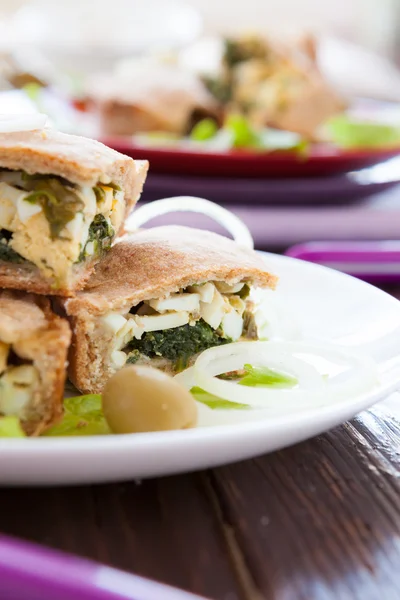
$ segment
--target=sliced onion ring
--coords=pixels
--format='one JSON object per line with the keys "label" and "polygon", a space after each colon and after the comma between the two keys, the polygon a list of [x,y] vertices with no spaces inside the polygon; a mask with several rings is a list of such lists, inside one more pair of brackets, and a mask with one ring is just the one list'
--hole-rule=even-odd
{"label": "sliced onion ring", "polygon": [[[186,387],[197,385],[209,393],[230,401],[247,404],[255,408],[264,409],[271,408],[277,404],[300,409],[311,406],[317,406],[329,401],[361,394],[375,385],[378,381],[376,364],[371,358],[357,354],[348,349],[332,344],[274,341],[267,342],[240,342],[208,349],[199,355],[190,373],[178,375],[179,381]],[[242,368],[247,363],[259,366],[265,366],[294,375],[299,383],[298,389],[250,388],[214,377],[217,375]],[[327,380],[306,361],[293,355],[298,354],[319,356],[348,367],[347,371]]]}
{"label": "sliced onion ring", "polygon": [[177,374],[174,378],[175,379],[184,387],[189,390],[193,387],[197,385],[196,384],[194,373],[194,367],[192,366]]}
{"label": "sliced onion ring", "polygon": [[220,224],[231,234],[233,238],[239,245],[252,249],[254,248],[254,242],[250,232],[246,225],[235,215],[230,211],[208,200],[196,197],[188,196],[178,196],[151,202],[142,206],[132,213],[125,225],[126,231],[131,232],[137,229],[150,220],[158,216],[173,212],[193,212],[205,214]]}
{"label": "sliced onion ring", "polygon": [[27,131],[39,130],[44,128],[48,119],[47,115],[40,113],[34,113],[30,114],[0,114],[0,133],[7,133]]}

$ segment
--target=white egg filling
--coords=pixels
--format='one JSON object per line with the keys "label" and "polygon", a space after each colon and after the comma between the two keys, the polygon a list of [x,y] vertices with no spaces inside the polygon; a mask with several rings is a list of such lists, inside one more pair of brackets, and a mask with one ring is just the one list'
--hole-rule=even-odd
{"label": "white egg filling", "polygon": [[31,364],[13,365],[9,365],[7,361],[10,353],[11,346],[0,341],[0,415],[15,415],[20,416],[24,410],[34,398],[34,396],[38,389],[40,382],[39,374],[36,368]]}
{"label": "white egg filling", "polygon": [[99,183],[95,188],[73,184],[51,175],[30,177],[19,171],[0,171],[0,260],[21,263],[28,261],[38,267],[45,277],[64,283],[73,265],[102,252],[110,246],[115,233],[119,229],[124,217],[125,204],[123,192],[113,186]]}
{"label": "white egg filling", "polygon": [[249,303],[239,295],[247,283],[241,282],[232,286],[221,282],[209,282],[191,286],[177,293],[173,293],[161,298],[148,299],[127,313],[111,312],[100,318],[101,330],[111,341],[111,363],[114,368],[121,368],[128,358],[129,351],[129,343],[133,340],[142,340],[145,333],[160,332],[180,327],[185,325],[194,326],[201,320],[212,328],[219,337],[233,341],[238,341],[242,336],[246,337],[245,313],[247,309],[246,321],[252,317],[253,303]]}

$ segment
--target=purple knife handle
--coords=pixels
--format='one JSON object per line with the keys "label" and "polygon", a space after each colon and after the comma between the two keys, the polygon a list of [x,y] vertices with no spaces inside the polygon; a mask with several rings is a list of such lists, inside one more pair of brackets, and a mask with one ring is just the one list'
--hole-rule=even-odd
{"label": "purple knife handle", "polygon": [[195,600],[201,600],[200,597],[136,576],[80,558],[0,535],[0,600]]}
{"label": "purple knife handle", "polygon": [[370,281],[383,281],[400,282],[400,241],[364,242],[339,242],[313,242],[295,245],[287,250],[286,255],[296,258],[330,267]]}
{"label": "purple knife handle", "polygon": [[343,262],[363,262],[367,263],[371,262],[382,263],[400,261],[400,241],[364,242],[312,242],[296,245],[288,249],[286,255],[297,258],[299,257],[316,262],[323,262],[335,260]]}

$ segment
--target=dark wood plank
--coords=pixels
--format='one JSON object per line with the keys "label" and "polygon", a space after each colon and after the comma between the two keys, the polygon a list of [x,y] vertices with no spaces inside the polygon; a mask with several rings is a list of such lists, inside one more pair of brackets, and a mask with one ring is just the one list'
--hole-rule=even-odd
{"label": "dark wood plank", "polygon": [[305,443],[268,456],[203,473],[120,485],[43,489],[4,489],[0,491],[0,530],[87,557],[220,600],[337,600],[380,600],[400,598],[400,488],[399,484],[400,448],[400,427],[398,422],[377,408],[327,434]]}
{"label": "dark wood plank", "polygon": [[196,474],[135,483],[87,487],[40,489],[0,489],[0,531],[93,559],[218,600],[242,600],[241,591],[214,513],[204,493],[200,476]]}
{"label": "dark wood plank", "polygon": [[225,523],[232,528],[253,586],[265,599],[292,600],[395,600],[400,598],[400,484],[399,477],[400,425],[395,419],[385,418],[370,411],[351,422],[313,440],[259,459],[217,469],[211,476],[212,492],[219,498]]}

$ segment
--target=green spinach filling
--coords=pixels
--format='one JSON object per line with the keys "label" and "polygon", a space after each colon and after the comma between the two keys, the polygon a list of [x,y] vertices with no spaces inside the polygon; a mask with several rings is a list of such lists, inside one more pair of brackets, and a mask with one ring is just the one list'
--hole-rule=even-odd
{"label": "green spinach filling", "polygon": [[193,325],[188,324],[178,327],[161,331],[146,332],[140,340],[134,339],[129,342],[125,350],[129,352],[127,362],[132,363],[137,362],[142,355],[150,358],[161,357],[168,359],[178,364],[180,368],[184,369],[192,356],[211,347],[222,345],[233,341],[229,338],[223,338],[209,325],[202,318]]}
{"label": "green spinach filling", "polygon": [[[106,191],[104,189],[101,185],[93,186],[93,190],[95,194],[96,198],[96,202],[99,203],[105,200],[106,195]],[[114,198],[117,191],[121,191],[121,187],[116,184],[112,183],[107,183],[109,184],[105,184],[104,183],[105,187],[113,188]]]}
{"label": "green spinach filling", "polygon": [[0,261],[3,261],[18,264],[22,263],[29,262],[9,246],[9,240],[11,239],[12,233],[4,229],[0,229]]}
{"label": "green spinach filling", "polygon": [[35,204],[40,204],[49,223],[51,238],[55,239],[59,237],[61,232],[68,223],[74,219],[76,213],[84,209],[84,203],[77,193],[74,185],[66,180],[55,176],[33,175],[29,175],[23,172],[22,179],[24,184],[23,186],[26,191],[31,192],[25,199],[28,202]]}
{"label": "green spinach filling", "polygon": [[87,255],[87,247],[89,243],[94,242],[94,254],[100,255],[109,250],[115,233],[113,228],[107,220],[102,214],[97,214],[90,225],[88,238],[79,256],[78,261],[79,262],[83,261]]}
{"label": "green spinach filling", "polygon": [[[1,173],[12,174],[12,179],[5,180],[11,185],[18,189],[29,192],[24,201],[40,205],[49,224],[50,230],[51,239],[63,239],[61,233],[67,224],[74,219],[77,213],[83,211],[85,207],[85,203],[80,197],[77,189],[77,185],[59,176],[43,174],[29,174],[23,171],[14,171],[7,169],[2,169],[0,173],[1,182]],[[94,242],[94,254],[100,254],[110,249],[115,232],[113,228],[103,214],[97,214],[90,226],[88,238],[85,243],[77,262],[84,260],[87,255],[87,243]],[[29,262],[11,248],[9,242],[13,233],[0,228],[0,260],[16,263]],[[98,203],[104,200],[106,192],[100,183],[92,188]],[[114,196],[122,188],[114,183],[109,183],[105,186],[113,189]]]}

